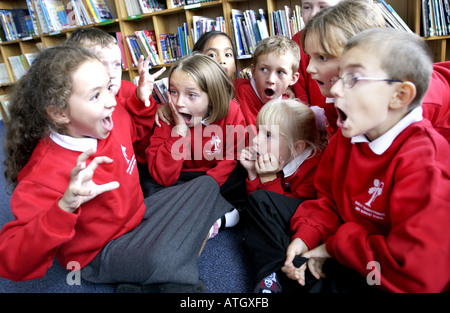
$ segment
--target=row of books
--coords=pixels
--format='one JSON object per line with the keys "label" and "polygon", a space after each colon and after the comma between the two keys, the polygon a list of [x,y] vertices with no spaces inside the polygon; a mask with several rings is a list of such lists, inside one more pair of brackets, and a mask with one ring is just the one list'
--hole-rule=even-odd
{"label": "row of books", "polygon": [[[187,28],[182,27],[178,27],[178,34],[169,33],[161,34],[159,36],[162,50],[161,53],[163,61],[161,62],[156,43],[155,33],[151,30],[136,31],[134,35],[125,35],[126,44],[125,47],[129,51],[131,58],[133,67],[137,67],[138,61],[142,54],[146,59],[150,57],[150,66],[172,63],[181,58],[191,53],[188,42]],[[126,60],[123,48],[121,47],[122,52],[123,68],[127,68]],[[118,37],[119,46],[121,46],[120,40]]]}
{"label": "row of books", "polygon": [[188,42],[189,40],[189,33],[187,27],[187,23],[184,23],[183,27],[178,27],[178,33],[176,34],[171,33],[161,34],[159,36],[162,51],[161,52],[163,59],[164,64],[170,63],[174,62],[179,59],[190,54],[191,52]]}
{"label": "row of books", "polygon": [[[167,95],[168,87],[168,77],[166,77],[155,81],[153,87],[153,91],[152,95],[155,100],[156,100],[158,104],[161,103],[168,103]],[[136,76],[133,80],[134,84],[138,85],[139,76]]]}
{"label": "row of books", "polygon": [[0,85],[8,84],[12,82],[11,81],[7,71],[6,64],[4,63],[0,63]]}
{"label": "row of books", "polygon": [[215,0],[172,0],[172,7],[177,7],[189,5],[198,4],[200,3],[213,1]]}
{"label": "row of books", "polygon": [[158,102],[159,103],[167,103],[168,101],[166,93],[167,93],[168,89],[168,78],[166,77],[156,81],[154,85],[153,95],[154,97]]}
{"label": "row of books", "polygon": [[386,26],[413,33],[412,32],[412,31],[408,26],[393,8],[386,1],[382,0],[376,0],[378,1],[374,2],[378,7],[383,16],[386,23]]}
{"label": "row of books", "polygon": [[1,19],[0,28],[0,37],[1,41],[8,41],[15,40],[26,37],[37,35],[39,34],[37,23],[34,13],[34,9],[31,0],[27,0],[28,9],[22,9],[0,10],[0,21]]}
{"label": "row of books", "polygon": [[66,5],[60,0],[34,0],[35,10],[36,14],[42,33],[46,33],[57,32],[69,28],[100,23],[114,18],[106,0],[69,0]]}
{"label": "row of books", "polygon": [[28,66],[26,63],[24,55],[20,55],[16,56],[12,56],[8,57],[8,60],[11,66],[13,72],[14,80],[16,81],[20,79],[26,72],[28,68]]}
{"label": "row of books", "polygon": [[422,0],[421,7],[422,5],[422,31],[421,35],[425,37],[438,36],[443,36],[450,35],[450,0]]}
{"label": "row of books", "polygon": [[[139,31],[135,31],[135,35],[126,35],[125,38],[126,42],[126,46],[130,54],[132,61],[132,66],[137,67],[138,62],[141,55],[145,56],[145,59],[150,58],[150,66],[160,65],[161,63],[159,55],[157,50],[157,46],[155,32],[152,30],[143,30]],[[122,59],[126,59],[123,53]],[[120,46],[122,45],[118,39],[119,45]]]}
{"label": "row of books", "polygon": [[271,12],[271,24],[272,34],[277,35],[283,35],[290,38],[299,31],[304,28],[304,24],[303,20],[301,16],[301,6],[295,5],[293,12],[289,6],[283,7],[286,9]]}
{"label": "row of books", "polygon": [[252,10],[247,10],[243,11],[235,9],[232,10],[231,26],[232,30],[238,57],[253,54],[254,51],[259,41],[269,36],[268,25],[263,8],[258,10],[259,14]]}
{"label": "row of books", "polygon": [[[22,55],[9,56],[8,61],[11,67],[15,81],[19,80],[26,72],[38,54],[37,52],[32,52],[34,53],[26,53]],[[6,71],[6,66],[2,66],[1,68],[2,72],[1,76],[2,78],[2,84],[4,79],[4,83],[10,82],[10,80],[6,72],[6,77],[3,71],[4,70]],[[8,77],[8,79],[5,78]]]}
{"label": "row of books", "polygon": [[166,5],[164,0],[163,1],[151,0],[125,0],[125,6],[127,11],[127,15],[130,16],[135,16],[146,13],[150,13],[152,12],[166,9]]}
{"label": "row of books", "polygon": [[248,66],[238,69],[237,73],[238,77],[243,78],[249,79],[252,78],[251,67],[252,66]]}
{"label": "row of books", "polygon": [[226,32],[225,27],[225,21],[222,15],[214,19],[202,16],[193,16],[193,27],[191,30],[194,45],[200,37],[205,33],[211,31],[217,31]]}

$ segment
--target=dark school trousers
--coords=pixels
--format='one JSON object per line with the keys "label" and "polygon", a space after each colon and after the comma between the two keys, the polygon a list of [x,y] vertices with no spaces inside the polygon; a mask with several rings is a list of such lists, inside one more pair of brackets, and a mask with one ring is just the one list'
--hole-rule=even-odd
{"label": "dark school trousers", "polygon": [[233,207],[220,195],[218,183],[209,176],[204,175],[181,185],[166,188],[145,199],[146,211],[141,223],[127,233],[109,242],[88,265],[81,270],[82,279],[96,283],[136,283],[144,285],[170,283],[196,285],[199,281],[199,275],[197,265],[198,256],[202,245],[213,223]]}
{"label": "dark school trousers", "polygon": [[[247,203],[247,197],[245,180],[247,176],[247,172],[239,162],[236,167],[232,172],[224,184],[220,188],[220,194],[236,208],[244,207]],[[158,184],[150,175],[147,167],[139,164],[138,165],[140,176],[140,183],[145,198],[167,187]],[[181,172],[177,181],[172,186],[179,185],[192,180],[198,177],[207,175],[206,172]]]}
{"label": "dark school trousers", "polygon": [[257,190],[250,194],[248,200],[248,208],[245,212],[244,235],[244,246],[248,253],[255,275],[255,285],[270,274],[281,269],[286,259],[286,250],[291,241],[290,230],[290,220],[298,206],[302,201],[298,199],[282,195],[274,192],[263,190]]}
{"label": "dark school trousers", "polygon": [[[306,286],[303,287],[295,281],[288,278],[281,270],[286,259],[286,251],[291,241],[290,220],[300,204],[302,200],[286,196],[266,190],[258,190],[249,195],[249,206],[246,211],[246,219],[244,225],[244,246],[248,253],[255,275],[255,285],[259,284],[262,279],[275,272],[282,287],[282,291],[288,293],[349,293],[372,292],[380,292],[380,290],[368,284],[365,278],[355,271],[340,264],[334,259],[328,259],[323,266],[323,270],[328,277],[318,280],[313,277],[308,269],[305,274]],[[297,268],[308,259],[298,256],[293,261]]]}

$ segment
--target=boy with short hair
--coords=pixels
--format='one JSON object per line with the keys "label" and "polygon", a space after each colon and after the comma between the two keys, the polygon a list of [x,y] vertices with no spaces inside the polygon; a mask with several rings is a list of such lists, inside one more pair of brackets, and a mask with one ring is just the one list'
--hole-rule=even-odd
{"label": "boy with short hair", "polygon": [[[339,130],[330,141],[316,173],[315,185],[318,190],[318,199],[302,202],[291,220],[292,241],[287,249],[285,265],[282,270],[290,278],[305,286],[306,263],[297,268],[293,263],[296,255],[308,258],[307,265],[312,275],[322,283],[339,275],[345,269],[358,274],[349,286],[347,276],[334,279],[333,286],[338,289],[345,284],[353,291],[360,291],[371,283],[382,290],[394,292],[440,292],[450,290],[450,234],[447,229],[450,224],[450,168],[448,159],[450,148],[447,142],[422,115],[421,103],[428,87],[433,68],[430,54],[427,46],[419,36],[388,28],[377,28],[362,32],[351,39],[346,46],[340,62],[340,77],[332,88],[338,115]],[[307,289],[315,284],[306,283]],[[334,270],[330,270],[330,264],[334,264]]]}
{"label": "boy with short hair", "polygon": [[254,53],[254,59],[251,71],[252,75],[251,79],[238,78],[235,85],[236,93],[236,97],[240,104],[243,113],[246,119],[247,125],[255,125],[257,114],[264,104],[271,100],[282,97],[288,87],[296,83],[298,76],[298,67],[300,59],[300,53],[298,45],[290,39],[284,36],[271,36],[260,41]]}

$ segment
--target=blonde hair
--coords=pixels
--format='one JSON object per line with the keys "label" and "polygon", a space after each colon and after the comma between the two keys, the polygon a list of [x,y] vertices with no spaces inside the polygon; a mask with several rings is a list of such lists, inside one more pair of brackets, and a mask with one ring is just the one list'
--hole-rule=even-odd
{"label": "blonde hair", "polygon": [[305,47],[306,36],[313,35],[320,41],[319,46],[323,55],[338,58],[341,56],[346,43],[351,37],[364,30],[371,28],[385,27],[385,21],[378,7],[369,1],[355,0],[344,0],[333,6],[325,9],[317,13],[306,25],[302,33],[302,46]]}
{"label": "blonde hair", "polygon": [[293,57],[293,62],[291,66],[293,74],[294,72],[295,74],[298,70],[300,59],[300,50],[298,45],[292,40],[284,36],[278,35],[268,37],[260,41],[257,46],[254,53],[254,59],[253,64],[256,65],[260,56],[269,54],[274,53],[281,55],[291,54]]}
{"label": "blonde hair", "polygon": [[204,92],[208,94],[210,110],[204,118],[207,118],[206,123],[211,123],[224,118],[228,115],[230,103],[235,94],[234,86],[224,70],[216,61],[209,57],[198,52],[194,52],[189,56],[183,58],[176,62],[171,68],[169,75],[169,86],[170,84],[170,78],[173,72],[177,70],[183,71],[191,77]]}
{"label": "blonde hair", "polygon": [[313,149],[313,155],[324,150],[328,142],[328,137],[327,130],[319,128],[315,114],[308,106],[296,99],[276,99],[268,102],[262,107],[257,116],[256,124],[258,128],[262,125],[269,126],[275,126],[279,127],[279,132],[287,139],[292,156],[296,156],[294,145],[297,141],[301,140],[305,142],[306,146]]}

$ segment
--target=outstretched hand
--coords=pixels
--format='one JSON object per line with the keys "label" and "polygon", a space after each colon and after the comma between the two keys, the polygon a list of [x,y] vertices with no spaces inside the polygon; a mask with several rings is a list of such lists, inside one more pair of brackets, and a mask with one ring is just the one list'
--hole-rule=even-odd
{"label": "outstretched hand", "polygon": [[106,156],[95,157],[87,166],[86,163],[87,159],[96,152],[93,148],[88,151],[81,153],[77,159],[76,167],[72,169],[69,184],[62,198],[57,202],[60,208],[67,212],[73,213],[84,203],[89,201],[104,192],[113,190],[119,187],[119,183],[115,181],[101,185],[98,185],[93,182],[92,178],[95,171],[98,166],[103,163],[110,163],[114,161]]}
{"label": "outstretched hand", "polygon": [[137,98],[143,102],[147,108],[150,106],[150,98],[153,91],[153,86],[155,81],[166,69],[166,67],[161,68],[160,70],[153,74],[149,74],[149,68],[150,58],[147,58],[144,62],[144,56],[141,55],[138,62],[138,68],[139,78],[138,85],[136,93]]}

